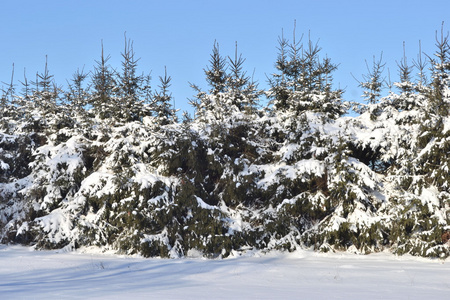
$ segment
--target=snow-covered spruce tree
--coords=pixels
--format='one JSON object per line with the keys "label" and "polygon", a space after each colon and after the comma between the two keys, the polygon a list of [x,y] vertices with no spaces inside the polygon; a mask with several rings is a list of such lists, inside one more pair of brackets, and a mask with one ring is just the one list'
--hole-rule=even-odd
{"label": "snow-covered spruce tree", "polygon": [[145,234],[142,245],[142,254],[150,256],[159,255],[165,257],[176,257],[186,255],[191,248],[201,252],[206,256],[214,256],[227,253],[230,249],[226,245],[230,244],[231,237],[225,237],[226,226],[219,208],[214,205],[218,203],[217,197],[214,193],[214,183],[217,178],[217,173],[208,163],[206,140],[202,138],[194,127],[191,119],[186,116],[181,125],[175,124],[169,124],[164,126],[156,125],[159,129],[154,133],[155,143],[150,150],[152,154],[151,163],[161,174],[172,180],[166,198],[161,197],[154,201],[149,202],[151,208],[149,214],[153,231]]}
{"label": "snow-covered spruce tree", "polygon": [[[24,132],[24,137],[8,138],[5,142],[22,140],[30,144],[8,146],[12,151],[16,148],[23,149],[23,159],[27,168],[10,168],[9,178],[2,183],[2,196],[11,199],[11,205],[2,203],[1,222],[5,229],[2,233],[2,239],[9,241],[18,241],[37,244],[38,247],[51,248],[67,246],[96,245],[107,245],[116,249],[127,249],[128,232],[136,233],[129,248],[130,252],[139,251],[141,231],[136,230],[143,226],[145,218],[139,215],[135,218],[121,218],[131,212],[130,207],[138,207],[148,199],[143,200],[144,196],[161,195],[165,189],[165,185],[158,187],[160,180],[154,180],[147,169],[148,157],[144,149],[151,139],[147,136],[154,130],[145,126],[140,122],[129,122],[120,127],[114,128],[103,123],[112,121],[116,124],[123,119],[114,115],[113,104],[120,88],[102,55],[102,61],[93,77],[93,95],[89,95],[81,86],[84,76],[78,73],[71,86],[69,92],[65,94],[70,109],[59,99],[60,91],[56,89],[47,70],[36,78],[36,89],[31,89],[24,98],[17,102],[24,114],[16,132]],[[85,99],[90,100],[96,120],[89,121],[84,113]],[[128,197],[131,205],[122,205],[121,201]],[[14,153],[19,167],[19,156]],[[10,178],[16,175],[27,177]],[[123,228],[122,236],[117,234]],[[151,179],[141,180],[140,176]]]}
{"label": "snow-covered spruce tree", "polygon": [[[271,247],[280,247],[286,249],[292,249],[302,242],[312,246],[315,235],[320,234],[312,229],[314,225],[323,224],[322,232],[329,223],[324,223],[342,202],[346,201],[345,197],[332,198],[344,186],[338,183],[343,181],[337,168],[341,163],[335,153],[339,143],[338,137],[342,131],[340,123],[336,121],[346,110],[346,104],[341,100],[342,90],[332,88],[332,73],[336,68],[328,58],[319,59],[320,47],[309,39],[306,46],[297,41],[294,33],[292,43],[282,36],[279,40],[279,54],[276,66],[279,73],[273,75],[268,82],[272,85],[267,94],[271,100],[272,108],[262,122],[264,133],[269,139],[273,153],[272,165],[261,166],[266,178],[262,187],[267,205],[274,208],[265,215],[265,230],[272,238]],[[318,245],[326,243],[326,240],[319,240]],[[345,168],[351,168],[347,162]],[[347,142],[343,142],[344,148]]]}
{"label": "snow-covered spruce tree", "polygon": [[1,140],[0,157],[0,170],[2,171],[0,174],[0,182],[3,182],[9,178],[8,170],[10,170],[13,164],[13,160],[14,156],[10,154],[6,151],[9,147],[4,144],[6,141],[9,145],[8,137],[8,133],[11,133],[10,129],[11,125],[15,123],[13,112],[14,111],[11,99],[13,98],[11,94],[13,93],[14,87],[12,83],[6,89],[2,88],[1,92],[0,101],[0,114],[2,117],[0,123],[0,132],[2,136]]}
{"label": "snow-covered spruce tree", "polygon": [[226,117],[224,114],[228,109],[225,105],[224,101],[220,99],[223,94],[227,83],[226,64],[226,59],[219,53],[219,45],[215,42],[213,47],[213,51],[210,57],[210,66],[204,70],[206,76],[206,80],[210,88],[209,92],[202,91],[197,85],[191,84],[192,88],[198,93],[190,100],[190,104],[195,108],[195,119],[203,122],[204,123],[219,123]]}
{"label": "snow-covered spruce tree", "polygon": [[1,95],[0,98],[0,114],[1,118],[0,123],[0,132],[11,133],[14,129],[16,122],[19,117],[17,111],[14,107],[16,86],[14,83],[14,63],[13,65],[13,69],[10,83],[6,84],[6,87],[2,87],[0,91]]}
{"label": "snow-covered spruce tree", "polygon": [[[196,119],[193,120],[186,116],[180,128],[169,124],[161,128],[160,133],[162,138],[154,154],[154,161],[166,176],[175,176],[178,180],[173,188],[173,202],[164,203],[164,209],[154,209],[154,217],[161,225],[161,233],[168,243],[162,248],[155,241],[153,237],[148,237],[148,248],[151,253],[160,253],[162,249],[166,255],[174,255],[174,251],[180,255],[185,255],[192,249],[200,252],[207,256],[228,255],[231,250],[240,248],[246,244],[241,231],[235,232],[230,229],[231,221],[228,215],[236,206],[252,202],[251,191],[256,191],[256,184],[242,168],[246,161],[258,156],[251,141],[256,133],[252,126],[257,98],[260,92],[242,70],[243,58],[236,55],[234,59],[226,60],[220,56],[217,45],[215,43],[209,66],[205,71],[206,78],[210,88],[209,92],[204,92],[197,88],[198,93],[192,102],[196,110]],[[225,71],[228,66],[230,73]],[[247,182],[241,179],[247,177]]]}
{"label": "snow-covered spruce tree", "polygon": [[[378,173],[379,181],[383,186],[379,199],[384,199],[380,205],[375,205],[377,217],[382,219],[375,223],[377,231],[369,235],[376,238],[377,244],[392,248],[398,254],[408,253],[424,256],[448,256],[448,246],[444,245],[442,236],[448,229],[448,198],[446,184],[447,166],[441,150],[445,150],[445,132],[444,127],[435,128],[439,119],[446,120],[440,114],[433,95],[438,95],[438,101],[447,101],[439,96],[445,93],[435,91],[436,86],[440,86],[443,91],[448,83],[435,83],[425,86],[423,63],[420,56],[415,65],[419,72],[418,81],[413,83],[410,75],[412,71],[408,65],[405,56],[399,66],[399,81],[393,84],[399,89],[398,93],[392,92],[377,103],[368,105],[365,113],[353,120],[354,137],[350,145],[351,155],[366,163],[372,170]],[[433,78],[446,78],[444,74],[436,75],[435,71],[444,68],[434,65],[438,62],[431,60]],[[438,58],[445,52],[440,48],[446,44],[442,38],[438,43]],[[444,62],[440,59],[438,65]]]}
{"label": "snow-covered spruce tree", "polygon": [[323,113],[327,117],[334,120],[346,112],[346,108],[341,99],[342,94],[342,90],[332,88],[332,73],[336,70],[337,66],[331,63],[331,60],[327,57],[320,59],[319,54],[321,50],[317,43],[313,43],[310,38],[305,46],[301,42],[296,40],[295,31],[292,43],[282,35],[279,40],[279,55],[275,65],[279,73],[272,74],[272,78],[269,78],[270,89],[268,95],[275,111],[291,111],[300,114],[304,111],[310,111]]}
{"label": "snow-covered spruce tree", "polygon": [[[257,116],[256,105],[261,92],[257,89],[257,85],[243,72],[242,67],[245,60],[235,52],[235,57],[227,60],[219,54],[218,46],[215,42],[210,61],[210,66],[205,70],[206,80],[210,87],[209,92],[204,92],[196,88],[198,92],[192,103],[196,109],[196,118],[194,124],[207,147],[208,165],[207,167],[212,173],[208,180],[213,181],[223,180],[227,168],[234,164],[236,168],[242,167],[240,159],[252,160],[257,157],[256,148],[253,141],[256,137],[255,122]],[[227,186],[222,181],[219,186]],[[230,170],[229,176],[235,172]],[[235,205],[240,202],[233,200]],[[231,72],[226,72],[227,68]]]}
{"label": "snow-covered spruce tree", "polygon": [[[340,153],[346,153],[344,157],[337,160],[336,174],[341,180],[337,181],[337,189],[330,193],[332,197],[331,202],[338,201],[338,205],[328,220],[318,226],[326,225],[323,229],[328,246],[347,248],[353,245],[357,251],[367,252],[378,251],[393,245],[395,237],[391,230],[399,214],[395,217],[391,209],[399,198],[406,197],[401,187],[408,184],[409,177],[405,181],[406,173],[410,171],[411,161],[417,151],[417,129],[420,123],[420,108],[424,98],[414,92],[415,87],[410,78],[411,71],[405,57],[399,65],[400,81],[393,84],[399,88],[400,94],[391,93],[387,96],[378,100],[381,90],[370,89],[370,87],[382,88],[379,81],[382,76],[382,65],[381,60],[374,60],[373,68],[368,70],[370,74],[364,77],[368,85],[363,96],[368,103],[361,111],[361,115],[355,118],[341,119],[346,147],[344,152],[336,151]],[[320,235],[315,240],[325,237]],[[339,204],[339,198],[344,200]]]}
{"label": "snow-covered spruce tree", "polygon": [[49,72],[46,61],[44,71],[45,72],[36,74],[36,80],[33,82],[34,88],[30,88],[25,97],[16,97],[16,101],[17,109],[20,113],[20,118],[22,119],[21,128],[16,129],[25,132],[33,132],[42,135],[43,138],[57,130],[68,125],[69,118],[67,118],[67,113],[60,105],[62,101],[61,95],[62,89],[54,82],[53,77]]}
{"label": "snow-covered spruce tree", "polygon": [[90,96],[90,87],[88,84],[86,87],[86,81],[90,73],[85,73],[83,69],[80,72],[79,68],[73,75],[73,77],[69,83],[68,81],[68,90],[65,94],[65,101],[71,117],[74,121],[74,128],[83,128],[88,129],[90,121],[92,121],[89,116],[87,111],[88,109],[87,107]]}
{"label": "snow-covered spruce tree", "polygon": [[[160,176],[151,163],[154,149],[159,139],[155,126],[156,122],[153,118],[148,123],[130,122],[120,127],[114,128],[109,139],[104,145],[105,156],[100,169],[91,175],[92,179],[89,186],[85,186],[83,192],[86,196],[85,216],[80,223],[80,227],[86,234],[86,239],[82,244],[88,244],[97,242],[125,253],[143,253],[142,249],[147,248],[143,240],[146,235],[159,233],[159,227],[155,227],[155,222],[151,216],[152,211],[159,208],[169,201],[172,196],[169,192],[173,179]],[[103,238],[97,239],[99,232]],[[100,179],[101,184],[97,183]]]}
{"label": "snow-covered spruce tree", "polygon": [[132,121],[141,121],[144,116],[150,115],[150,107],[144,103],[146,98],[145,95],[150,87],[146,83],[146,76],[137,74],[137,64],[139,60],[135,58],[132,42],[128,41],[125,36],[125,46],[122,54],[122,68],[121,72],[117,72],[111,69],[108,63],[110,56],[105,57],[102,44],[102,52],[100,61],[97,61],[92,78],[92,83],[93,93],[89,102],[93,107],[94,114],[101,119],[105,119],[112,124],[121,124]]}
{"label": "snow-covered spruce tree", "polygon": [[249,170],[249,166],[263,157],[265,139],[258,136],[258,122],[260,114],[258,107],[259,98],[262,94],[257,85],[243,70],[243,65],[245,61],[239,53],[236,45],[234,58],[228,56],[228,63],[227,84],[225,90],[220,99],[225,108],[227,118],[222,121],[222,135],[214,135],[210,141],[211,165],[219,161],[224,168],[216,189],[225,205],[233,208],[239,205],[251,206],[261,201],[256,183],[260,174]]}
{"label": "snow-covered spruce tree", "polygon": [[383,197],[379,194],[383,191],[379,176],[363,162],[351,156],[354,154],[349,147],[349,133],[349,124],[341,123],[345,130],[337,133],[339,137],[337,141],[333,143],[332,154],[330,155],[328,163],[333,166],[328,171],[328,183],[327,206],[330,212],[324,219],[315,222],[314,227],[305,234],[306,240],[322,251],[327,251],[331,249],[348,249],[352,247],[358,251],[366,253],[383,249],[384,244],[383,229],[380,223],[383,213]]}
{"label": "snow-covered spruce tree", "polygon": [[370,68],[366,60],[366,65],[368,73],[365,75],[363,75],[363,81],[360,82],[360,87],[364,88],[363,96],[364,100],[369,103],[373,104],[377,103],[380,98],[382,89],[383,89],[385,79],[382,76],[384,70],[385,64],[384,62],[383,64],[382,53],[377,61],[374,55],[372,65]]}
{"label": "snow-covered spruce tree", "polygon": [[248,114],[255,114],[259,104],[259,98],[262,94],[262,91],[258,90],[258,85],[247,74],[243,69],[245,60],[240,53],[238,56],[238,47],[236,42],[234,57],[228,56],[228,62],[229,70],[227,78],[227,88],[226,90],[232,99],[231,104],[236,106],[240,111],[244,111]]}
{"label": "snow-covered spruce tree", "polygon": [[[141,99],[148,98],[151,92],[143,77],[135,75],[136,62],[132,48],[127,42],[123,55],[122,74],[118,75],[117,86],[113,87],[112,100],[121,102],[122,111],[115,110],[110,118],[116,126],[107,128],[100,127],[92,146],[85,153],[93,168],[91,175],[84,180],[77,197],[82,200],[81,215],[76,227],[81,233],[75,241],[79,245],[90,245],[94,244],[112,248],[124,253],[140,253],[147,256],[169,256],[169,251],[175,246],[166,237],[167,227],[154,217],[157,211],[166,209],[173,202],[175,179],[168,176],[159,175],[164,169],[160,156],[164,156],[173,144],[173,136],[178,134],[175,120],[162,124],[158,117],[150,116],[150,106]],[[163,96],[170,95],[167,80]],[[175,114],[169,105],[167,109]]]}
{"label": "snow-covered spruce tree", "polygon": [[[5,230],[2,234],[2,240],[29,243],[38,241],[45,233],[38,229],[35,221],[55,208],[64,198],[66,194],[73,192],[73,186],[81,178],[74,176],[74,172],[77,168],[76,160],[69,151],[62,150],[70,139],[73,122],[60,98],[61,90],[53,81],[53,76],[49,74],[46,62],[44,73],[38,73],[34,89],[27,90],[24,97],[15,96],[15,107],[19,113],[15,114],[17,118],[13,133],[7,140],[14,141],[12,145],[8,147],[14,154],[14,167],[10,168],[9,178],[5,179],[2,189],[7,195],[10,200],[2,210],[5,214],[2,221],[6,221]],[[50,152],[65,158],[58,162],[51,158]]]}
{"label": "snow-covered spruce tree", "polygon": [[[152,252],[147,252],[149,239],[161,234],[161,224],[153,216],[154,210],[163,209],[165,204],[173,202],[171,188],[174,184],[175,179],[158,175],[158,171],[151,164],[152,153],[157,146],[157,129],[155,119],[144,122],[129,122],[121,126],[113,127],[107,136],[100,127],[93,126],[90,140],[80,134],[71,137],[68,141],[56,144],[51,141],[36,150],[32,174],[33,184],[24,191],[27,198],[35,203],[36,216],[26,224],[28,228],[21,233],[31,234],[38,247],[51,248],[89,246],[101,246],[125,253],[141,253],[145,255],[157,255]],[[161,246],[171,249],[171,245],[162,239]],[[168,252],[162,252],[158,255],[168,256]]]}
{"label": "snow-covered spruce tree", "polygon": [[[399,214],[401,221],[396,226],[403,226],[405,236],[400,235],[397,245],[397,252],[425,256],[446,256],[450,255],[449,245],[441,237],[450,230],[450,194],[448,194],[450,161],[447,154],[450,150],[449,125],[450,85],[450,48],[448,34],[444,35],[443,28],[439,37],[436,33],[436,44],[437,50],[434,57],[429,57],[432,79],[427,89],[421,88],[420,93],[423,100],[421,110],[420,126],[417,131],[416,155],[411,161],[409,174],[402,174],[410,177],[407,191],[411,193],[402,197],[397,208],[404,208]],[[416,220],[412,222],[407,220]]]}
{"label": "snow-covered spruce tree", "polygon": [[[125,253],[140,253],[147,256],[166,256],[183,255],[174,250],[169,253],[174,246],[174,240],[167,237],[170,226],[157,218],[159,211],[167,211],[168,207],[173,204],[175,178],[159,175],[164,169],[162,158],[173,145],[173,136],[179,134],[177,126],[173,121],[169,124],[162,125],[157,117],[139,115],[142,121],[125,120],[122,116],[112,114],[106,122],[113,121],[116,126],[105,126],[102,121],[96,126],[92,127],[89,144],[83,152],[83,159],[88,170],[77,193],[62,206],[66,212],[76,216],[75,221],[68,235],[72,237],[70,241],[71,246],[96,245],[106,247]],[[119,87],[113,86],[111,91],[123,90],[122,82]],[[137,88],[140,94],[146,86],[138,85]],[[143,108],[140,113],[148,113]],[[144,105],[138,101],[136,105]],[[169,93],[166,86],[165,93]]]}
{"label": "snow-covered spruce tree", "polygon": [[169,90],[171,83],[172,78],[167,73],[167,69],[165,69],[164,77],[160,76],[159,78],[160,82],[159,88],[161,89],[153,95],[153,103],[151,104],[153,112],[158,120],[158,124],[163,125],[177,123],[177,117],[175,108],[172,105],[173,97]]}
{"label": "snow-covered spruce tree", "polygon": [[135,55],[132,42],[127,40],[125,35],[125,46],[124,51],[122,54],[122,72],[118,73],[118,90],[115,98],[116,106],[114,112],[116,119],[124,122],[137,121],[141,120],[145,116],[150,114],[149,107],[144,104],[144,91],[147,87],[144,85],[145,75],[137,75],[137,64],[139,59],[135,58]]}
{"label": "snow-covered spruce tree", "polygon": [[13,82],[13,75],[11,81],[11,82],[8,88],[4,93],[4,99],[9,101],[8,109],[5,115],[10,117],[3,118],[2,123],[3,129],[5,133],[16,133],[17,131],[22,132],[22,128],[24,128],[26,132],[26,127],[23,123],[29,116],[29,110],[27,109],[31,107],[30,96],[32,89],[30,86],[30,82],[28,81],[24,70],[24,80],[19,82],[22,84],[22,94],[17,93],[16,85]]}
{"label": "snow-covered spruce tree", "polygon": [[[23,235],[19,239],[17,236],[18,230],[26,219],[27,221],[33,217],[29,215],[30,209],[30,204],[20,191],[29,186],[30,180],[29,176],[32,170],[29,164],[32,160],[32,153],[37,142],[35,140],[36,136],[31,133],[21,133],[15,131],[16,127],[20,127],[22,119],[8,118],[9,125],[5,131],[0,129],[0,242],[5,243],[13,241],[26,243],[30,241],[30,235]],[[13,107],[10,107],[11,111],[13,111]]]}
{"label": "snow-covered spruce tree", "polygon": [[20,128],[24,127],[23,124],[24,119],[23,112],[24,101],[19,97],[15,95],[15,87],[12,76],[11,83],[6,88],[2,88],[2,93],[0,101],[0,114],[1,118],[0,123],[0,242],[4,243],[15,239],[16,229],[21,226],[17,222],[26,218],[29,210],[28,202],[24,201],[19,191],[23,189],[28,183],[27,178],[31,171],[29,165],[34,147],[36,135],[29,132],[21,132]]}
{"label": "snow-covered spruce tree", "polygon": [[105,119],[112,118],[116,103],[113,98],[114,89],[116,86],[116,82],[114,72],[108,64],[109,56],[104,56],[103,42],[102,44],[101,56],[100,61],[96,61],[96,65],[94,68],[91,79],[92,83],[92,94],[88,102],[94,108],[92,109],[94,116],[101,119]]}
{"label": "snow-covered spruce tree", "polygon": [[209,130],[221,130],[218,125],[229,122],[230,117],[234,115],[248,115],[255,114],[258,101],[261,92],[258,90],[257,85],[242,69],[245,61],[242,56],[237,54],[237,44],[234,58],[228,57],[228,60],[219,53],[219,45],[215,42],[213,48],[208,67],[204,70],[209,88],[207,92],[203,91],[197,86],[193,84],[191,86],[198,92],[190,102],[195,109],[195,119],[206,124],[210,124]]}

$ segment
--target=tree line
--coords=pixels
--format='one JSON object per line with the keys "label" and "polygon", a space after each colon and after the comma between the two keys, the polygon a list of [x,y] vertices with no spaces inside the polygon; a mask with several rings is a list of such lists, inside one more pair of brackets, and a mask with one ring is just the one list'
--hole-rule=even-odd
{"label": "tree line", "polygon": [[[92,245],[148,256],[178,257],[187,255],[194,249],[209,257],[224,256],[252,249],[270,249],[293,250],[305,246],[322,251],[348,250],[367,253],[389,249],[396,253],[440,257],[449,256],[450,213],[448,188],[449,176],[449,99],[450,47],[448,37],[442,30],[436,37],[436,52],[431,56],[421,54],[410,64],[404,54],[398,64],[399,80],[392,84],[388,96],[382,97],[384,63],[375,58],[360,82],[366,103],[351,103],[343,99],[343,90],[333,87],[333,72],[338,68],[315,41],[299,39],[294,32],[292,40],[282,36],[278,39],[278,55],[275,62],[276,71],[268,77],[269,88],[263,91],[244,69],[245,61],[237,48],[233,56],[222,56],[218,44],[214,43],[208,66],[204,69],[207,91],[192,83],[195,94],[189,101],[196,111],[193,117],[185,112],[180,121],[170,92],[171,78],[167,73],[159,77],[158,89],[152,89],[150,75],[136,73],[139,59],[135,56],[132,42],[126,39],[119,72],[112,68],[103,52],[90,74],[77,70],[65,91],[55,83],[47,68],[30,83],[25,77],[19,92],[15,83],[6,84],[1,97],[0,152],[0,224],[2,242],[32,244],[42,248],[75,248]],[[270,100],[268,106],[259,105],[264,95]],[[346,115],[350,108],[357,112],[356,118]]]}

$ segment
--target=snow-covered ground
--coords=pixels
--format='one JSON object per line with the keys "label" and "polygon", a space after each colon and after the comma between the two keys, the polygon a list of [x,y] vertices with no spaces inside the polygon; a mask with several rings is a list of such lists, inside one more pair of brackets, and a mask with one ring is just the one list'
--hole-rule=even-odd
{"label": "snow-covered ground", "polygon": [[450,299],[450,260],[432,260],[407,256],[399,257],[384,253],[365,256],[345,253],[335,254],[321,254],[308,251],[302,251],[289,254],[279,253],[245,256],[220,260],[209,260],[198,258],[174,259],[148,259],[113,255],[50,251],[34,251],[30,248],[15,246],[0,246],[0,299],[206,299]]}

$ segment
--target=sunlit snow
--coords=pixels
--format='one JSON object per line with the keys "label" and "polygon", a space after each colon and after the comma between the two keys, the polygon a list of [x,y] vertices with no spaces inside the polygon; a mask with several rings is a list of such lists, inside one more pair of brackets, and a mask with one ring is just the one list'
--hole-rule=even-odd
{"label": "sunlit snow", "polygon": [[0,246],[0,295],[2,299],[216,299],[415,299],[447,299],[450,292],[450,265],[448,260],[433,260],[407,256],[399,257],[384,253],[362,256],[348,253],[328,254],[300,251],[288,254],[275,252],[265,255],[256,253],[220,260],[208,260],[197,258],[175,259],[145,259],[137,257],[126,257],[95,253],[92,249],[88,249],[91,253],[67,253],[55,251],[32,251],[32,249],[18,246]]}

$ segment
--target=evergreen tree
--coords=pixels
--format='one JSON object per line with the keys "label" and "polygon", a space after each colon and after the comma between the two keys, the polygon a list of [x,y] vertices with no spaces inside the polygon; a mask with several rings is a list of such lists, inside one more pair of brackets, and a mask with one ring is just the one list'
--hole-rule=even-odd
{"label": "evergreen tree", "polygon": [[298,115],[305,111],[309,110],[325,114],[328,118],[335,119],[345,113],[346,107],[341,100],[342,90],[338,89],[332,90],[332,73],[336,70],[337,66],[331,63],[329,57],[321,60],[319,56],[321,48],[309,38],[306,49],[301,41],[297,41],[294,28],[294,36],[291,43],[282,35],[279,39],[279,52],[276,67],[280,73],[274,74],[269,79],[270,88],[268,94],[275,111],[287,111],[296,112]]}
{"label": "evergreen tree", "polygon": [[258,90],[255,82],[250,79],[243,70],[243,65],[245,61],[242,56],[237,54],[237,45],[234,58],[228,57],[228,60],[220,55],[218,43],[214,42],[213,51],[210,57],[210,65],[205,69],[206,81],[209,87],[208,92],[204,92],[197,85],[191,85],[197,92],[195,99],[190,101],[196,110],[196,118],[201,121],[217,127],[218,126],[235,114],[247,113],[248,114],[255,113],[257,102],[262,92]]}
{"label": "evergreen tree", "polygon": [[278,40],[279,45],[278,48],[278,57],[275,66],[280,73],[273,74],[269,81],[270,88],[269,93],[269,97],[272,98],[271,102],[276,110],[287,110],[290,106],[290,82],[299,75],[302,63],[300,57],[300,53],[302,49],[300,42],[296,42],[296,37],[294,32],[294,41],[291,45],[282,33]]}
{"label": "evergreen tree", "polygon": [[108,119],[112,118],[115,110],[117,109],[115,101],[113,97],[114,93],[114,89],[117,83],[116,82],[114,72],[108,64],[110,56],[104,56],[103,42],[102,44],[101,55],[100,61],[96,61],[96,65],[91,79],[92,83],[93,92],[89,100],[89,104],[93,105],[93,111],[95,115],[101,119]]}
{"label": "evergreen tree", "polygon": [[172,78],[167,74],[167,69],[165,69],[164,77],[159,76],[160,83],[159,87],[160,91],[155,93],[153,100],[153,109],[156,115],[159,124],[162,125],[172,124],[177,122],[176,110],[172,106],[172,102],[173,100],[172,95],[169,91],[170,85],[171,87],[171,82]]}
{"label": "evergreen tree", "polygon": [[243,65],[245,60],[240,53],[238,56],[237,43],[236,44],[235,53],[234,58],[228,57],[229,72],[227,86],[227,93],[230,94],[231,100],[230,104],[237,107],[241,111],[246,111],[249,113],[254,113],[257,107],[258,103],[259,97],[262,93],[261,91],[258,91],[258,87],[256,83],[248,76],[247,76],[245,71],[243,71]]}
{"label": "evergreen tree", "polygon": [[18,115],[15,111],[14,106],[15,98],[14,71],[14,63],[10,83],[6,83],[6,88],[2,87],[1,91],[0,100],[0,114],[1,118],[0,123],[0,130],[9,133],[12,128],[13,124],[12,123],[18,119]]}
{"label": "evergreen tree", "polygon": [[32,97],[36,100],[39,109],[43,110],[45,114],[53,114],[56,112],[56,108],[58,104],[59,96],[61,89],[57,87],[53,79],[54,76],[49,74],[49,71],[47,65],[47,56],[46,58],[44,73],[36,73],[36,82],[34,83],[37,87]]}
{"label": "evergreen tree", "polygon": [[90,86],[85,87],[85,82],[89,74],[83,71],[78,69],[73,75],[72,80],[68,84],[69,91],[65,93],[65,98],[68,104],[67,105],[68,113],[71,117],[75,128],[83,130],[87,127],[91,120],[90,119],[87,112],[88,107],[88,102],[91,96],[89,92]]}
{"label": "evergreen tree", "polygon": [[212,54],[210,56],[210,61],[209,59],[210,66],[204,70],[206,76],[206,80],[210,88],[209,92],[214,95],[216,95],[219,93],[224,92],[227,85],[226,60],[219,52],[219,44],[216,42],[214,42]]}
{"label": "evergreen tree", "polygon": [[206,76],[206,80],[210,88],[208,93],[201,90],[197,85],[191,84],[191,86],[197,93],[194,100],[190,100],[190,104],[195,108],[195,117],[200,120],[206,123],[213,123],[224,118],[224,110],[226,109],[220,98],[225,90],[227,85],[226,62],[225,58],[220,55],[219,50],[219,46],[217,42],[214,42],[213,49],[209,62],[210,64],[204,71]]}
{"label": "evergreen tree", "polygon": [[142,98],[143,94],[143,84],[145,79],[143,75],[137,75],[137,64],[140,59],[136,59],[133,47],[133,43],[128,40],[125,35],[125,47],[122,53],[122,72],[118,74],[118,85],[119,91],[116,97],[117,106],[115,113],[118,119],[125,121],[136,121],[141,119],[141,117],[145,115],[144,107]]}
{"label": "evergreen tree", "polygon": [[88,103],[89,93],[89,86],[86,88],[84,85],[85,81],[90,74],[84,72],[84,70],[80,70],[78,69],[73,75],[72,81],[68,83],[69,91],[66,95],[68,101],[73,108],[79,113],[83,111],[85,107]]}
{"label": "evergreen tree", "polygon": [[418,146],[421,150],[417,159],[419,167],[417,173],[424,175],[425,186],[436,186],[441,192],[446,192],[448,185],[448,172],[450,165],[450,161],[447,156],[443,155],[450,147],[449,138],[449,131],[445,129],[449,113],[450,97],[450,48],[448,34],[444,35],[442,27],[440,37],[436,34],[436,58],[429,57],[432,74],[432,80],[428,89],[426,90],[422,120],[419,133]]}
{"label": "evergreen tree", "polygon": [[435,58],[429,57],[432,72],[432,76],[430,102],[430,108],[432,113],[438,116],[444,117],[449,115],[449,100],[445,92],[449,89],[450,59],[450,50],[449,37],[448,32],[445,36],[442,27],[440,36],[439,38],[436,31],[436,44],[437,50],[435,54]]}
{"label": "evergreen tree", "polygon": [[393,84],[400,90],[400,95],[392,95],[393,97],[392,103],[394,107],[400,110],[411,110],[414,108],[420,107],[421,105],[417,96],[413,94],[416,89],[417,91],[416,84],[412,83],[412,78],[413,66],[408,65],[407,58],[405,52],[405,44],[403,44],[403,57],[400,62],[397,62],[398,69],[399,75],[399,81]]}
{"label": "evergreen tree", "polygon": [[385,80],[383,76],[383,72],[384,70],[385,64],[382,59],[382,53],[377,61],[374,55],[372,65],[370,68],[366,60],[367,74],[362,76],[364,81],[360,81],[360,87],[364,88],[363,96],[364,100],[371,104],[375,104],[379,99],[381,95],[381,91],[382,91]]}
{"label": "evergreen tree", "polygon": [[32,84],[35,88],[30,88],[29,95],[23,98],[17,99],[17,103],[19,106],[24,118],[24,123],[22,126],[25,131],[42,133],[46,129],[51,129],[52,133],[62,127],[66,126],[67,117],[66,113],[61,106],[62,102],[61,98],[62,88],[55,83],[53,76],[49,72],[46,58],[44,73],[36,73],[36,80]]}
{"label": "evergreen tree", "polygon": [[415,87],[417,92],[421,93],[425,93],[425,91],[427,88],[428,80],[426,75],[426,71],[428,63],[428,61],[422,57],[421,43],[419,40],[419,52],[417,56],[417,60],[413,60],[413,64],[416,69],[418,70],[417,77],[418,77],[416,87]]}

